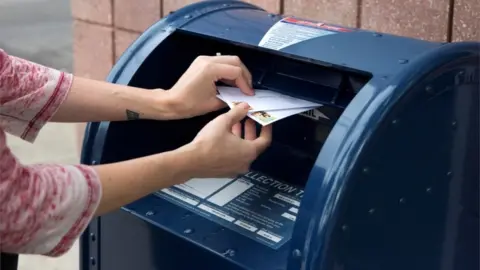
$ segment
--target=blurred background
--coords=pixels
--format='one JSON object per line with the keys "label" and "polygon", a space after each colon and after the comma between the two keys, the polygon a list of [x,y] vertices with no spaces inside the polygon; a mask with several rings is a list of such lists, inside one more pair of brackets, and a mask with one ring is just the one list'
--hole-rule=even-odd
{"label": "blurred background", "polygon": [[[83,77],[104,80],[115,61],[129,45],[143,31],[157,20],[173,11],[198,0],[0,0],[0,47],[9,53],[41,64],[70,72]],[[272,12],[285,14],[347,26],[442,42],[469,40],[480,40],[480,0],[474,0],[314,0],[246,0]],[[75,163],[79,161],[79,146],[83,129],[83,125],[61,124],[47,124],[34,144],[29,144],[13,137],[8,137],[8,143],[14,153],[25,163],[53,162],[64,163]],[[59,258],[48,258],[40,256],[20,256],[20,270],[78,270],[78,243],[70,252]]]}

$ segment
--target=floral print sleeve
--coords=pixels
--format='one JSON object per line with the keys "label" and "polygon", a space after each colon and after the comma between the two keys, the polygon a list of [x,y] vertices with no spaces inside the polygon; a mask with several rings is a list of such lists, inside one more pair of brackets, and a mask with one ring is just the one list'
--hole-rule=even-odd
{"label": "floral print sleeve", "polygon": [[82,165],[71,166],[49,165],[22,165],[7,146],[5,131],[30,142],[34,141],[41,128],[55,113],[68,94],[73,80],[72,75],[12,56],[0,49],[0,251],[9,253],[40,254],[51,256],[59,256],[67,251],[87,226],[99,203],[101,195],[101,186],[94,168]]}

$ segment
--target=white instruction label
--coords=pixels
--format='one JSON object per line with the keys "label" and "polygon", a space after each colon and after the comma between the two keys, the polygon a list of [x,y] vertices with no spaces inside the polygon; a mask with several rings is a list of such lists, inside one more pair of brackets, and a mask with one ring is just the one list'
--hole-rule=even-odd
{"label": "white instruction label", "polygon": [[200,179],[192,179],[182,184],[175,186],[182,190],[198,197],[204,199],[220,189],[226,185],[234,179],[227,178],[220,178],[222,179],[214,178],[204,178]]}
{"label": "white instruction label", "polygon": [[318,37],[336,34],[334,31],[339,31],[346,32],[350,30],[343,28],[328,25],[324,23],[313,22],[304,20],[300,20],[295,18],[288,17],[279,21],[274,25],[272,26],[259,43],[259,46],[271,49],[278,50],[303,41]]}
{"label": "white instruction label", "polygon": [[322,118],[329,120],[330,118],[317,109],[314,109],[307,111],[300,114],[301,115],[311,119],[318,120]]}
{"label": "white instruction label", "polygon": [[297,217],[296,212],[300,204],[304,191],[302,187],[277,179],[258,171],[250,171],[233,179],[217,179],[217,183],[212,179],[193,179],[183,184],[170,187],[155,193],[155,195],[190,211],[222,226],[274,249],[278,249],[290,240]]}

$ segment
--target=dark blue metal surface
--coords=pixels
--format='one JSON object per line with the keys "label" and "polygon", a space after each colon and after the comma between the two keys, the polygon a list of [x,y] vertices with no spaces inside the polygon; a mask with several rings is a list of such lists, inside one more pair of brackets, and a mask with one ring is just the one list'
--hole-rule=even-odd
{"label": "dark blue metal surface", "polygon": [[[114,83],[149,88],[170,88],[197,55],[219,52],[239,55],[253,73],[255,86],[325,103],[325,111],[334,121],[316,122],[298,115],[276,123],[273,146],[253,164],[254,168],[306,188],[291,241],[278,250],[272,249],[157,197],[150,195],[115,212],[93,221],[82,238],[82,270],[171,269],[300,269],[345,270],[416,269],[479,270],[479,220],[478,199],[479,168],[479,43],[441,44],[359,30],[314,39],[293,45],[278,52],[256,46],[264,35],[282,16],[269,14],[253,5],[235,1],[206,1],[191,5],[177,11],[155,24],[130,46],[114,67],[107,80]],[[198,130],[219,112],[187,120],[158,122],[148,121],[90,123],[85,134],[82,158],[83,164],[98,164],[119,161],[173,149],[190,141]],[[361,85],[352,94],[341,91],[346,77]]]}
{"label": "dark blue metal surface", "polygon": [[479,133],[479,45],[475,43],[446,45],[411,63],[410,67],[390,80],[384,88],[365,87],[349,105],[328,138],[311,173],[291,246],[300,257],[291,256],[290,269],[478,269],[479,257],[478,231]]}

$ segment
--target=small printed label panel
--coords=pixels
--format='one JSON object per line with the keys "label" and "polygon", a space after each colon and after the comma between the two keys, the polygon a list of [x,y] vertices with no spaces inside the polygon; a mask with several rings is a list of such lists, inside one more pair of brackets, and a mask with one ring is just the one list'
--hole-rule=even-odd
{"label": "small printed label panel", "polygon": [[290,239],[304,190],[285,182],[280,181],[258,172],[253,171],[234,179],[193,179],[183,184],[164,189],[154,193],[158,196],[194,212],[206,218],[223,226],[253,239],[274,249],[278,249]]}

